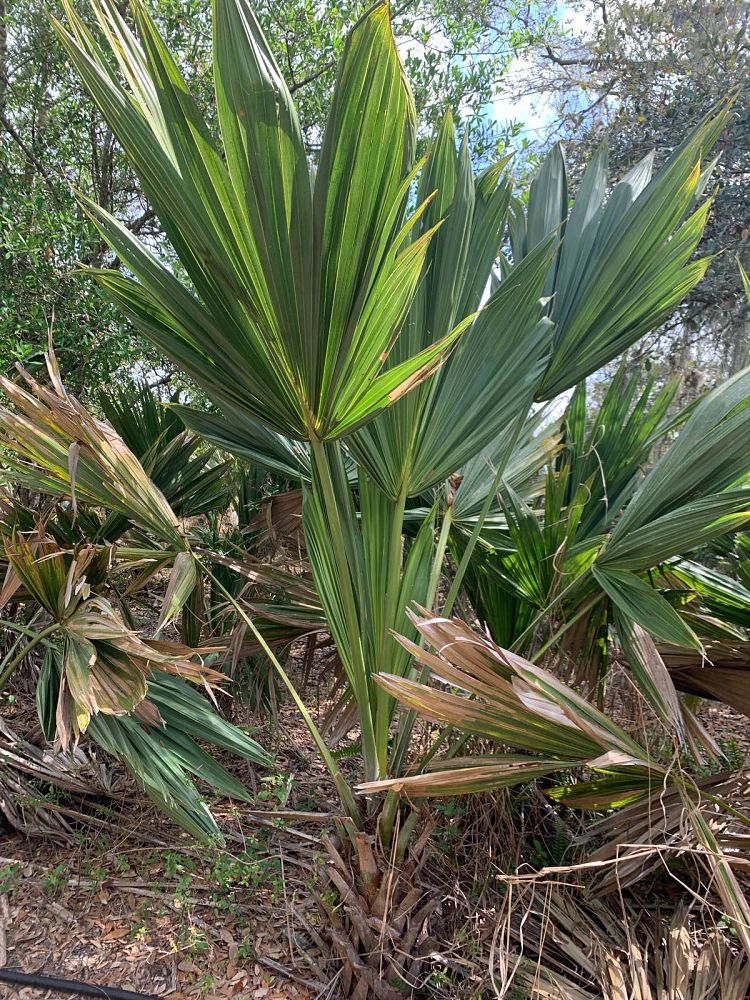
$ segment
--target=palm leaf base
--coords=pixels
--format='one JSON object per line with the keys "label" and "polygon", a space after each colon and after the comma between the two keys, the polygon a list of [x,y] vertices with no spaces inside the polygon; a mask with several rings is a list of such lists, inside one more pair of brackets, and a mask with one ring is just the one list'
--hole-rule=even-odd
{"label": "palm leaf base", "polygon": [[394,849],[387,852],[376,836],[351,829],[341,832],[341,837],[323,837],[323,845],[327,855],[322,892],[316,895],[330,957],[330,971],[339,973],[339,995],[361,1000],[400,1000],[411,994],[428,973],[428,957],[436,948],[435,930],[440,918],[441,893],[426,883],[424,872],[433,825],[424,822],[411,836],[394,841]]}

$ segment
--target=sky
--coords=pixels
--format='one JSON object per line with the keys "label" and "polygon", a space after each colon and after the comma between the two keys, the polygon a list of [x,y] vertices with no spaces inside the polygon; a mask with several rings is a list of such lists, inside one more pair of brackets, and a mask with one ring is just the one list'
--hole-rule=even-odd
{"label": "sky", "polygon": [[[541,137],[548,127],[555,121],[556,115],[554,107],[550,99],[543,94],[515,98],[504,92],[494,99],[490,113],[500,125],[505,125],[513,121],[522,122],[524,126],[514,143],[520,144],[525,138],[533,142],[537,137]],[[561,18],[561,24],[576,36],[585,37],[589,23],[589,15],[584,11],[572,9],[569,4],[562,2],[558,8]],[[514,82],[519,82],[529,77],[533,64],[529,56],[517,56],[510,65],[507,74],[508,90],[512,91]]]}

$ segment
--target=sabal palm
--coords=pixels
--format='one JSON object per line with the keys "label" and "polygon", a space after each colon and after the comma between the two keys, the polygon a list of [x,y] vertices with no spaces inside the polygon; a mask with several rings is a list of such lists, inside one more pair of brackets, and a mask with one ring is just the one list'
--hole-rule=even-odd
{"label": "sabal palm", "polygon": [[[377,4],[354,28],[348,42],[317,170],[311,175],[292,100],[246,3],[218,0],[214,7],[216,96],[225,163],[143,6],[134,7],[142,48],[112,5],[104,2],[95,7],[100,26],[112,46],[133,95],[118,83],[101,48],[69,6],[70,32],[58,27],[76,66],[131,158],[192,284],[183,283],[113,219],[90,202],[85,204],[103,234],[138,280],[110,271],[96,271],[96,278],[148,336],[200,383],[229,420],[238,450],[246,426],[251,450],[257,442],[256,420],[269,432],[311,442],[313,462],[312,504],[319,500],[324,545],[330,547],[336,591],[326,608],[335,622],[337,598],[341,606],[340,638],[363,719],[363,742],[369,775],[378,773],[367,707],[374,694],[366,661],[373,649],[362,638],[367,613],[349,542],[338,522],[350,522],[353,514],[337,448],[323,444],[354,430],[423,381],[471,319],[500,240],[508,196],[496,168],[478,184],[476,209],[468,150],[461,157],[461,185],[471,187],[468,234],[480,239],[485,271],[469,286],[460,270],[454,277],[456,293],[466,283],[462,304],[440,328],[420,323],[416,337],[396,338],[411,306],[441,211],[425,212],[437,175],[425,173],[416,211],[404,217],[413,176],[414,107],[391,34],[387,4]],[[533,346],[527,335],[540,318],[539,294],[548,262],[548,248],[541,249],[507,286],[516,318],[494,353],[515,342],[516,371],[488,365],[488,388],[507,403],[492,428],[531,400],[534,381],[519,379],[518,365],[531,374],[545,348],[545,320]],[[452,126],[444,132],[443,154],[432,161],[441,170],[455,158]],[[368,471],[387,487],[393,478],[390,469],[373,459]],[[489,318],[471,334],[482,345],[496,340]],[[453,399],[465,394],[471,367],[452,368],[460,377]],[[448,453],[436,475],[447,475],[453,463]],[[451,203],[453,192],[444,192],[441,210]],[[387,614],[377,634],[393,624]],[[390,533],[400,538],[399,518]]]}
{"label": "sabal palm", "polygon": [[[566,198],[553,225],[528,225],[524,253],[474,319],[498,252],[508,197],[499,163],[475,181],[466,145],[457,154],[451,122],[447,121],[420,181],[416,209],[408,216],[409,192],[416,177],[414,105],[392,37],[387,3],[377,3],[352,30],[346,47],[317,168],[311,172],[292,98],[246,0],[214,0],[214,70],[220,149],[142,3],[133,4],[140,44],[110,0],[94,0],[94,10],[127,85],[122,86],[103,49],[66,1],[69,29],[56,25],[72,61],[129,156],[188,278],[183,282],[117,221],[89,201],[85,207],[136,280],[118,272],[97,270],[94,276],[144,333],[205,390],[227,420],[213,421],[213,440],[224,438],[236,453],[270,450],[276,463],[296,464],[283,437],[310,442],[312,465],[306,512],[308,544],[321,595],[359,708],[366,775],[382,775],[393,703],[372,682],[395,648],[388,637],[414,593],[429,597],[442,556],[433,551],[430,520],[407,556],[402,553],[402,518],[406,498],[434,486],[522,420],[533,397],[545,391],[555,341],[540,298],[553,273],[575,265],[577,228],[589,250],[571,287],[579,314],[559,346],[554,386],[574,383],[587,350],[603,364],[658,320],[669,302],[699,277],[700,268],[684,268],[701,232],[702,214],[684,224],[669,253],[663,251],[698,190],[700,152],[711,144],[727,112],[701,123],[659,177],[602,208],[603,191],[584,189],[569,217],[565,251],[559,249]],[[345,436],[360,465],[363,518],[360,532],[339,440]],[[612,267],[630,278],[603,300],[600,290]],[[645,274],[664,291],[635,308]],[[429,384],[425,382],[457,342],[455,353]],[[637,237],[645,227],[651,236],[642,250]],[[602,307],[613,316],[602,330]]]}

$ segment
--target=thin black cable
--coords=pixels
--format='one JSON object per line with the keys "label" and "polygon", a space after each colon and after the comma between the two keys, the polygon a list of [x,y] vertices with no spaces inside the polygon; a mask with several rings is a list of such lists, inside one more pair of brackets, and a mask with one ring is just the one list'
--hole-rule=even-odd
{"label": "thin black cable", "polygon": [[109,986],[102,986],[78,981],[25,973],[20,970],[2,967],[0,971],[0,981],[26,987],[33,987],[43,990],[50,990],[80,996],[96,997],[100,1000],[160,1000],[156,996]]}

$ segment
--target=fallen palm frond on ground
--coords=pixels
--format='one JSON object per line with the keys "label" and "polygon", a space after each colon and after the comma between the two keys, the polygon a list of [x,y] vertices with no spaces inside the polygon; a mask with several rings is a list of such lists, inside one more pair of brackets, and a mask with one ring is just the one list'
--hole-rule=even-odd
{"label": "fallen palm frond on ground", "polygon": [[496,996],[507,998],[518,985],[534,1000],[659,1000],[663,996],[683,1000],[743,1000],[750,985],[750,960],[745,954],[734,954],[721,934],[711,923],[704,925],[699,906],[694,913],[689,904],[679,904],[671,914],[669,905],[643,909],[637,902],[610,907],[584,898],[583,893],[548,882],[521,882],[508,887],[504,911],[496,930],[491,962]]}

